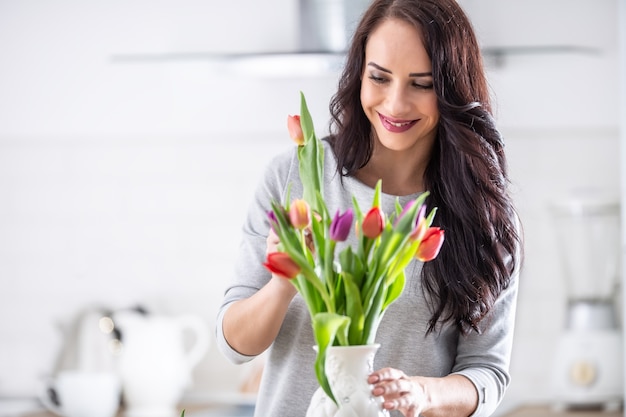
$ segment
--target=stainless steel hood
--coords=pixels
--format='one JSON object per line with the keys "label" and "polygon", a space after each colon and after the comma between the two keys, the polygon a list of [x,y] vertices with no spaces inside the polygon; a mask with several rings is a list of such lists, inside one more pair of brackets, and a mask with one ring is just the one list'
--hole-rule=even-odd
{"label": "stainless steel hood", "polygon": [[371,0],[298,0],[298,33],[297,48],[289,51],[273,51],[234,53],[187,52],[183,53],[137,54],[119,54],[111,56],[111,61],[115,63],[146,62],[197,61],[209,62],[219,70],[248,75],[268,77],[336,76],[342,69],[346,50],[358,21]]}
{"label": "stainless steel hood", "polygon": [[299,0],[300,52],[333,53],[342,53],[347,49],[350,39],[363,12],[371,0]]}

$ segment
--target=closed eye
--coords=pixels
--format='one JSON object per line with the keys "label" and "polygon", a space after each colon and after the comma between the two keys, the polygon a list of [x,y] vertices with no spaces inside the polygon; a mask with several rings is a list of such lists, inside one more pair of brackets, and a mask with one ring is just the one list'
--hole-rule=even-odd
{"label": "closed eye", "polygon": [[378,84],[383,84],[389,81],[386,78],[377,76],[373,74],[372,73],[369,77],[371,80]]}
{"label": "closed eye", "polygon": [[433,84],[431,83],[427,84],[413,83],[413,86],[418,89],[428,90],[433,89]]}

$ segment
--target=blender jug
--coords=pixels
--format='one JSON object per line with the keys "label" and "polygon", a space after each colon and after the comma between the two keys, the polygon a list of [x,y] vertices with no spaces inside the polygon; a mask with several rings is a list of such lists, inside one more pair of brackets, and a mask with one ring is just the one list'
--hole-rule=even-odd
{"label": "blender jug", "polygon": [[571,328],[612,328],[618,326],[615,298],[619,284],[620,268],[620,208],[618,200],[588,196],[567,200],[553,206],[553,218],[556,228],[559,258],[566,287],[568,308],[566,327]]}
{"label": "blender jug", "polygon": [[552,219],[557,238],[555,252],[560,259],[561,275],[566,288],[566,324],[558,336],[553,366],[553,406],[560,410],[579,407],[599,407],[607,411],[619,410],[623,401],[623,342],[618,316],[618,293],[620,273],[620,207],[618,199],[604,198],[594,194],[579,193],[578,197],[552,204]]}

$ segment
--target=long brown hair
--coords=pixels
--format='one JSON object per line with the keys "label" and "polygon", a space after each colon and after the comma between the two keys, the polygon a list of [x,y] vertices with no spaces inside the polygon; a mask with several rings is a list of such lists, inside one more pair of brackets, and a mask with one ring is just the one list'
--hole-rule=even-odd
{"label": "long brown hair", "polygon": [[395,18],[408,22],[422,32],[426,50],[432,62],[434,89],[437,95],[440,118],[436,140],[424,179],[425,186],[430,192],[427,205],[438,208],[435,223],[446,230],[446,240],[438,258],[423,265],[423,289],[431,303],[432,316],[429,321],[428,331],[435,330],[439,322],[453,321],[465,332],[471,329],[480,331],[479,323],[490,310],[499,294],[509,285],[513,270],[519,267],[521,242],[515,210],[507,189],[509,182],[503,142],[492,117],[489,92],[478,42],[469,20],[455,0],[374,0],[363,16],[355,32],[337,91],[330,103],[331,121],[331,143],[337,157],[339,173],[351,177],[369,161],[373,150],[372,127],[362,108],[360,100],[361,79],[368,36],[384,19]]}

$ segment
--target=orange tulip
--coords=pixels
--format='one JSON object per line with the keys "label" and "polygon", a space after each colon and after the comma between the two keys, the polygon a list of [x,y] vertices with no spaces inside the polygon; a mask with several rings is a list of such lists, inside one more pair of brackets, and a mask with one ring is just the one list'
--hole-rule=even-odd
{"label": "orange tulip", "polygon": [[304,136],[303,131],[301,126],[300,117],[298,114],[293,116],[289,115],[287,122],[288,131],[291,138],[298,146],[304,145]]}
{"label": "orange tulip", "polygon": [[283,277],[289,279],[295,278],[301,270],[300,266],[290,258],[289,254],[282,252],[274,252],[267,255],[266,261],[263,265],[271,272],[278,275]]}
{"label": "orange tulip", "polygon": [[311,212],[309,204],[305,200],[297,199],[292,202],[289,208],[289,218],[292,226],[298,229],[304,229],[310,224],[311,220]]}
{"label": "orange tulip", "polygon": [[427,262],[436,258],[441,248],[444,241],[444,231],[438,227],[429,227],[426,231],[418,248],[416,254],[417,259],[423,262]]}

